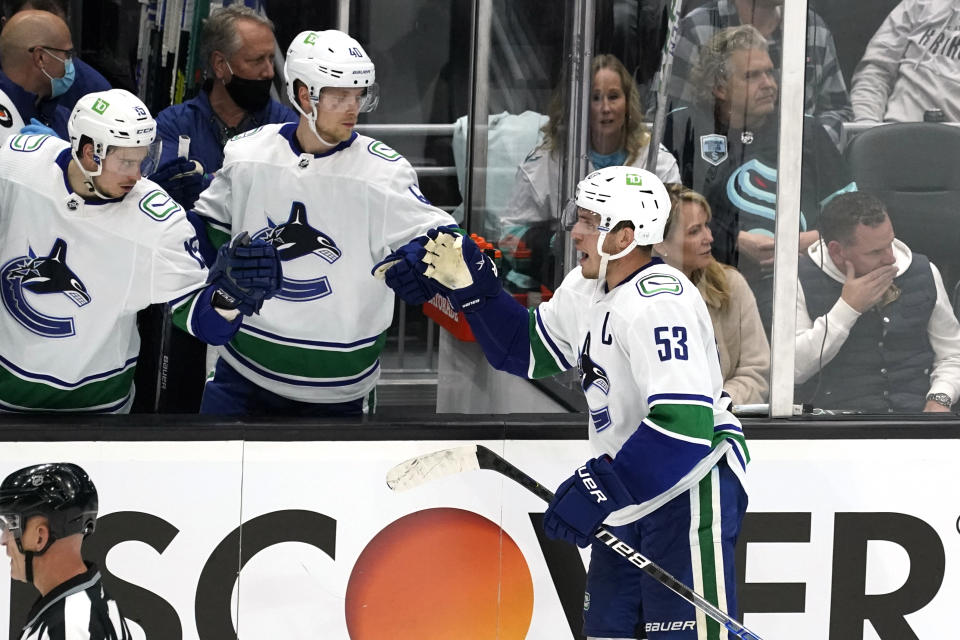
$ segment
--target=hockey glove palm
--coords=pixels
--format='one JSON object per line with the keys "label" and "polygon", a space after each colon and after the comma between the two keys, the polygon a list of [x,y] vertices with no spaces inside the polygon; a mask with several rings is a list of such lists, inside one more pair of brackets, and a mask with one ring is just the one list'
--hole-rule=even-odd
{"label": "hockey glove palm", "polygon": [[246,316],[259,312],[264,301],[277,293],[282,285],[282,269],[280,260],[275,248],[259,239],[251,241],[248,232],[242,232],[220,248],[207,280],[210,285],[218,287],[212,298],[213,306],[223,309],[236,309]]}
{"label": "hockey glove palm", "polygon": [[614,471],[610,457],[603,456],[590,460],[560,485],[544,515],[544,530],[548,538],[567,541],[580,547],[589,546],[592,537],[607,516],[614,511],[634,503],[633,498]]}
{"label": "hockey glove palm", "polygon": [[455,310],[462,310],[468,313],[480,310],[489,298],[497,297],[502,288],[498,276],[496,267],[492,260],[481,251],[471,238],[438,230],[431,230],[428,234],[431,239],[425,245],[426,251],[418,267],[427,276],[441,285],[441,292],[447,296]]}
{"label": "hockey glove palm", "polygon": [[426,253],[425,246],[430,239],[426,236],[419,236],[390,254],[374,266],[372,273],[376,277],[383,280],[406,304],[417,305],[422,304],[434,297],[438,290],[431,286],[431,281],[423,276],[416,268]]}
{"label": "hockey glove palm", "polygon": [[204,188],[204,174],[203,167],[196,161],[177,157],[161,165],[154,174],[150,175],[151,180],[160,186],[185,209],[190,209],[195,205],[200,193]]}

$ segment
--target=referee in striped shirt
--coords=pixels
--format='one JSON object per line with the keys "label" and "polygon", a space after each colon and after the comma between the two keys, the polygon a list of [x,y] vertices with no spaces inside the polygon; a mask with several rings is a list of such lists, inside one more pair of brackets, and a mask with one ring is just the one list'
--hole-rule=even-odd
{"label": "referee in striped shirt", "polygon": [[95,529],[98,504],[96,488],[84,470],[73,463],[51,463],[30,466],[10,474],[0,485],[0,526],[2,530],[0,541],[10,559],[11,578],[35,585],[41,595],[31,609],[20,640],[131,640],[132,636],[115,602],[105,594],[97,567],[84,561],[81,554],[82,539]]}

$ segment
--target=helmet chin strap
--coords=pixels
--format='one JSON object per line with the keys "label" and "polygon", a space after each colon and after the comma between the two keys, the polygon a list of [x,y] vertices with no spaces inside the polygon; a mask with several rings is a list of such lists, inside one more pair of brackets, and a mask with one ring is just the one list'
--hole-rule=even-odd
{"label": "helmet chin strap", "polygon": [[47,551],[56,539],[51,533],[48,539],[47,543],[42,549],[35,551],[24,551],[19,539],[17,542],[25,558],[25,579],[28,584],[33,584],[34,580],[33,561],[34,557],[42,555]]}
{"label": "helmet chin strap", "polygon": [[299,104],[295,105],[297,111],[307,118],[310,125],[310,130],[322,144],[332,147],[337,145],[338,143],[325,140],[319,133],[316,127],[317,111],[316,104],[311,102],[311,113],[309,114],[303,111]]}
{"label": "helmet chin strap", "polygon": [[77,156],[76,152],[72,152],[72,155],[84,177],[84,184],[89,190],[101,199],[105,200],[112,199],[111,197],[100,192],[95,185],[93,179],[102,174],[102,162],[95,154],[94,159],[98,167],[95,173],[87,171]]}
{"label": "helmet chin strap", "polygon": [[601,259],[596,286],[592,302],[595,303],[599,301],[605,293],[606,277],[607,268],[610,261],[622,258],[631,252],[637,245],[636,240],[632,240],[627,247],[615,254],[611,255],[605,252],[602,247],[608,232],[601,232],[597,240],[597,249]]}

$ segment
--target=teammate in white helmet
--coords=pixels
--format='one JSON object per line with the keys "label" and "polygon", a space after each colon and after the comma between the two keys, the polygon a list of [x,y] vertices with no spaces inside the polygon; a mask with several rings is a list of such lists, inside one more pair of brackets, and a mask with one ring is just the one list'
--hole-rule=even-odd
{"label": "teammate in white helmet", "polygon": [[392,268],[426,275],[423,281],[448,296],[454,308],[462,309],[478,342],[493,367],[524,377],[541,378],[577,366],[590,413],[589,438],[595,455],[560,485],[544,519],[546,535],[585,547],[593,542],[585,599],[584,634],[597,639],[637,638],[682,640],[726,638],[725,630],[694,607],[593,539],[593,534],[604,521],[612,532],[723,610],[736,615],[734,549],[747,499],[741,481],[749,458],[739,421],[728,411],[711,320],[700,294],[682,272],[651,256],[652,245],[661,241],[671,205],[667,191],[655,174],[631,167],[613,166],[593,172],[579,183],[568,223],[581,258],[551,299],[528,312],[500,287],[493,264],[469,238],[436,232],[418,255],[411,254]]}
{"label": "teammate in white helmet", "polygon": [[[430,204],[420,191],[413,168],[399,153],[378,141],[354,132],[359,113],[374,109],[378,97],[374,65],[360,44],[345,33],[331,30],[301,32],[288,48],[284,70],[288,95],[300,116],[298,123],[267,125],[234,138],[226,146],[223,166],[196,204],[195,211],[205,222],[213,245],[225,242],[231,235],[244,231],[277,247],[284,271],[283,288],[229,343],[218,349],[219,357],[213,377],[206,386],[200,412],[224,414],[315,415],[357,415],[375,407],[374,391],[379,375],[379,357],[393,313],[393,293],[370,274],[380,262],[420,248],[427,239],[422,234],[435,227],[455,224],[450,216]],[[426,300],[427,290],[410,277],[405,284],[419,291],[419,303]],[[388,281],[401,288],[405,287],[387,270]]]}
{"label": "teammate in white helmet", "polygon": [[151,304],[171,302],[174,324],[211,344],[226,342],[241,324],[240,314],[251,315],[280,285],[280,265],[275,248],[239,237],[219,254],[209,274],[198,253],[198,240],[181,207],[155,184],[145,178],[159,154],[155,122],[142,102],[127,91],[116,89],[86,95],[78,101],[68,123],[70,143],[51,136],[22,134],[11,136],[0,150],[0,395],[0,411],[56,411],[127,412],[132,402],[134,373],[140,344],[135,313]]}

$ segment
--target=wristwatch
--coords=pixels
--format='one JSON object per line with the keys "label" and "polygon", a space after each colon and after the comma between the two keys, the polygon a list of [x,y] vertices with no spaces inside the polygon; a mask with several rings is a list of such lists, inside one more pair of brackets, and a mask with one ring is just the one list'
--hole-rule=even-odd
{"label": "wristwatch", "polygon": [[926,400],[935,402],[947,408],[951,408],[953,402],[951,398],[948,394],[944,393],[933,393],[926,396]]}

